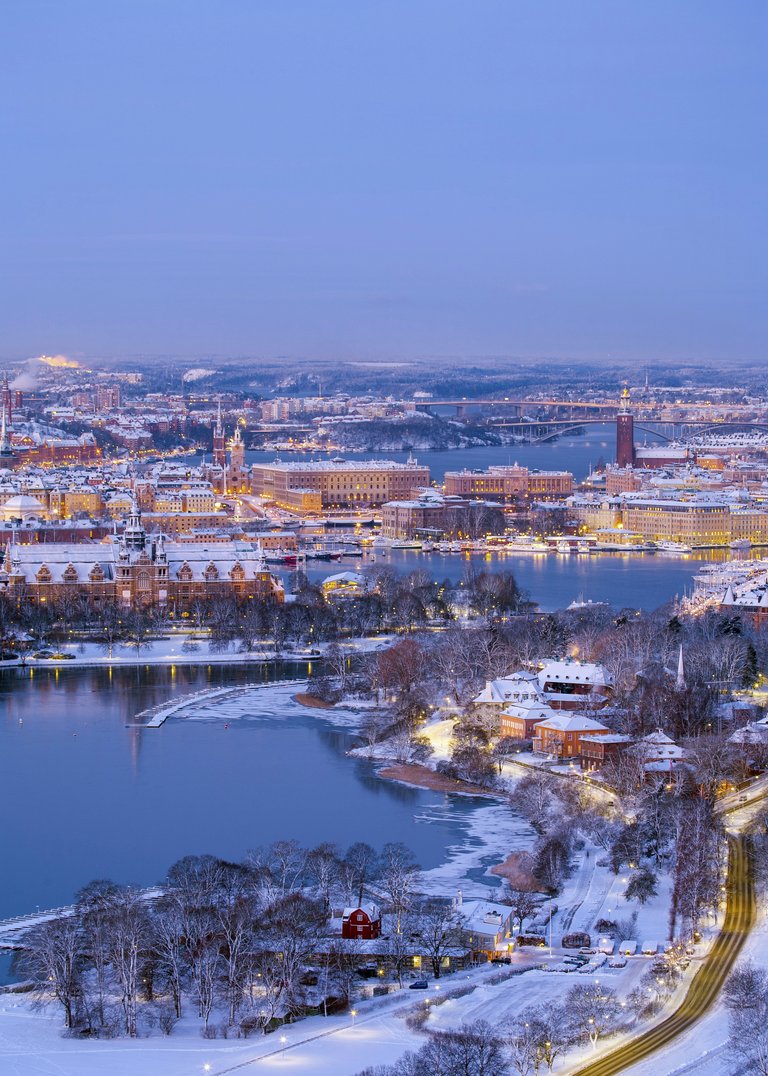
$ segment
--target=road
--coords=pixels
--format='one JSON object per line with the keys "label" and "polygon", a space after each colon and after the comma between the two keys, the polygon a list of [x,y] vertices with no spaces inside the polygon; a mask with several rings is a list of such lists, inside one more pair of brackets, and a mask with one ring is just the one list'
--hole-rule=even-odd
{"label": "road", "polygon": [[681,1005],[668,1017],[654,1027],[578,1069],[574,1076],[612,1076],[623,1072],[631,1066],[645,1059],[669,1043],[701,1018],[715,1002],[737,958],[754,922],[756,906],[748,837],[733,835],[728,837],[729,857],[727,884],[727,907],[722,929],[700,969],[696,974]]}

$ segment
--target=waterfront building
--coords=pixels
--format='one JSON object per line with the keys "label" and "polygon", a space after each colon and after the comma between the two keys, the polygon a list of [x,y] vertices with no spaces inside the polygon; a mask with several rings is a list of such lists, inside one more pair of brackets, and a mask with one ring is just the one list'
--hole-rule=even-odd
{"label": "waterfront building", "polygon": [[499,533],[504,528],[504,520],[498,505],[492,502],[468,501],[462,498],[444,496],[433,490],[427,490],[408,500],[388,502],[382,506],[382,534],[388,538],[398,540],[417,538],[460,538],[491,533]]}
{"label": "waterfront building", "polygon": [[277,460],[270,464],[253,464],[250,469],[251,491],[269,499],[279,507],[299,513],[317,510],[318,497],[321,510],[365,508],[378,507],[390,501],[409,497],[412,491],[430,484],[429,467],[419,465],[412,456],[406,463],[383,460],[296,462],[284,462]]}
{"label": "waterfront building", "polygon": [[621,509],[621,522],[626,529],[641,534],[645,539],[668,540],[701,546],[729,544],[731,538],[731,508],[727,502],[694,499],[688,500],[657,499],[645,498],[632,499],[626,498]]}
{"label": "waterfront building", "polygon": [[45,604],[69,595],[81,596],[97,607],[112,603],[125,608],[156,606],[177,613],[187,612],[193,603],[221,596],[233,596],[239,599],[284,600],[284,592],[281,583],[267,570],[258,544],[231,539],[208,544],[167,540],[163,534],[147,535],[138,506],[135,504],[121,537],[99,542],[56,543],[53,547],[8,543],[0,572],[0,587],[12,601]]}
{"label": "waterfront building", "polygon": [[478,470],[447,471],[444,476],[444,488],[446,496],[475,497],[506,503],[535,498],[540,500],[561,499],[573,493],[573,474],[567,471],[548,471],[532,470],[515,464],[510,466],[494,465],[484,471]]}

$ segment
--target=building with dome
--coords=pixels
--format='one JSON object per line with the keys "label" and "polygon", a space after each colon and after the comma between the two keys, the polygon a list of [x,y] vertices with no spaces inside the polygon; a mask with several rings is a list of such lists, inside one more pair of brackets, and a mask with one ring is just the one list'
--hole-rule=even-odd
{"label": "building with dome", "polygon": [[97,607],[113,603],[123,608],[154,607],[183,615],[196,602],[232,596],[240,600],[284,601],[284,590],[279,580],[267,569],[258,543],[232,539],[208,544],[168,540],[163,534],[147,535],[141,521],[141,513],[135,501],[122,535],[99,542],[60,543],[53,545],[24,545],[8,543],[0,570],[0,588],[13,600],[45,604],[67,595],[80,595]]}
{"label": "building with dome", "polygon": [[19,521],[25,523],[32,519],[39,520],[47,518],[48,512],[44,505],[35,497],[23,494],[17,494],[8,498],[0,507],[0,515],[5,522]]}

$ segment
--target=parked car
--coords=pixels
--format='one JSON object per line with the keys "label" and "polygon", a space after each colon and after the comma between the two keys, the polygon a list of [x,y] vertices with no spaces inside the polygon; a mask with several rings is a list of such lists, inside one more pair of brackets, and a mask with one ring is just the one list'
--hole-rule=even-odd
{"label": "parked car", "polygon": [[408,985],[410,990],[424,990],[428,989],[429,985],[428,980],[418,980]]}

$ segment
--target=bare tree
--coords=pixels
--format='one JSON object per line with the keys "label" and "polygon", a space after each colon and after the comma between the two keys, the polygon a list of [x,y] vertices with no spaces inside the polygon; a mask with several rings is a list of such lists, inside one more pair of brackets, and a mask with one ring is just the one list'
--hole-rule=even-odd
{"label": "bare tree", "polygon": [[512,1063],[520,1076],[527,1076],[531,1073],[537,1074],[544,1064],[550,1073],[557,1058],[569,1048],[572,1038],[568,1025],[566,1008],[553,1002],[549,1002],[542,1005],[531,1005],[517,1013],[509,1043]]}
{"label": "bare tree", "polygon": [[42,1000],[52,995],[63,1008],[66,1028],[70,1029],[75,1026],[78,1007],[83,995],[83,974],[85,955],[78,915],[47,922],[26,933],[24,937],[24,947],[18,955],[15,966],[22,975],[32,981],[38,999]]}
{"label": "bare tree", "polygon": [[377,876],[379,868],[379,859],[374,849],[365,842],[356,842],[350,846],[345,855],[342,870],[343,876],[346,880],[346,889],[352,900],[357,900],[358,905],[362,904],[365,885]]}
{"label": "bare tree", "polygon": [[151,946],[156,956],[161,974],[167,983],[177,1019],[182,1016],[182,980],[185,963],[183,953],[184,919],[182,910],[177,899],[172,896],[163,898],[155,907],[151,922]]}
{"label": "bare tree", "polygon": [[592,1045],[596,1046],[599,1038],[617,1029],[620,1021],[621,1009],[614,990],[597,982],[586,984],[578,984],[569,990],[565,1003],[569,1021],[575,1033],[588,1039]]}
{"label": "bare tree", "polygon": [[110,958],[110,918],[113,910],[121,895],[121,887],[108,880],[94,880],[77,893],[76,904],[81,920],[83,933],[90,963],[94,969],[95,1006],[99,1024],[103,1026],[105,1022],[105,1002],[108,989],[108,969]]}
{"label": "bare tree", "polygon": [[120,1001],[123,1012],[125,1033],[132,1038],[138,1034],[138,1002],[141,963],[146,953],[149,937],[149,922],[145,903],[138,892],[124,888],[110,907],[107,923],[109,955],[112,972],[120,994]]}
{"label": "bare tree", "polygon": [[430,960],[434,977],[440,978],[442,962],[451,950],[460,946],[462,938],[463,917],[450,902],[433,899],[424,903],[415,914],[418,934],[426,954]]}
{"label": "bare tree", "polygon": [[518,923],[520,933],[524,931],[524,922],[535,914],[538,907],[538,903],[533,893],[528,891],[518,889],[513,887],[507,882],[504,889],[504,902],[509,904],[512,910],[513,921]]}
{"label": "bare tree", "polygon": [[401,842],[389,842],[383,847],[379,883],[397,920],[397,933],[401,931],[401,917],[410,908],[419,867],[415,860],[412,852]]}
{"label": "bare tree", "polygon": [[329,842],[324,842],[308,852],[306,859],[306,871],[308,880],[314,887],[318,896],[323,902],[326,908],[330,907],[331,899],[331,893],[338,878],[341,855],[338,846]]}

